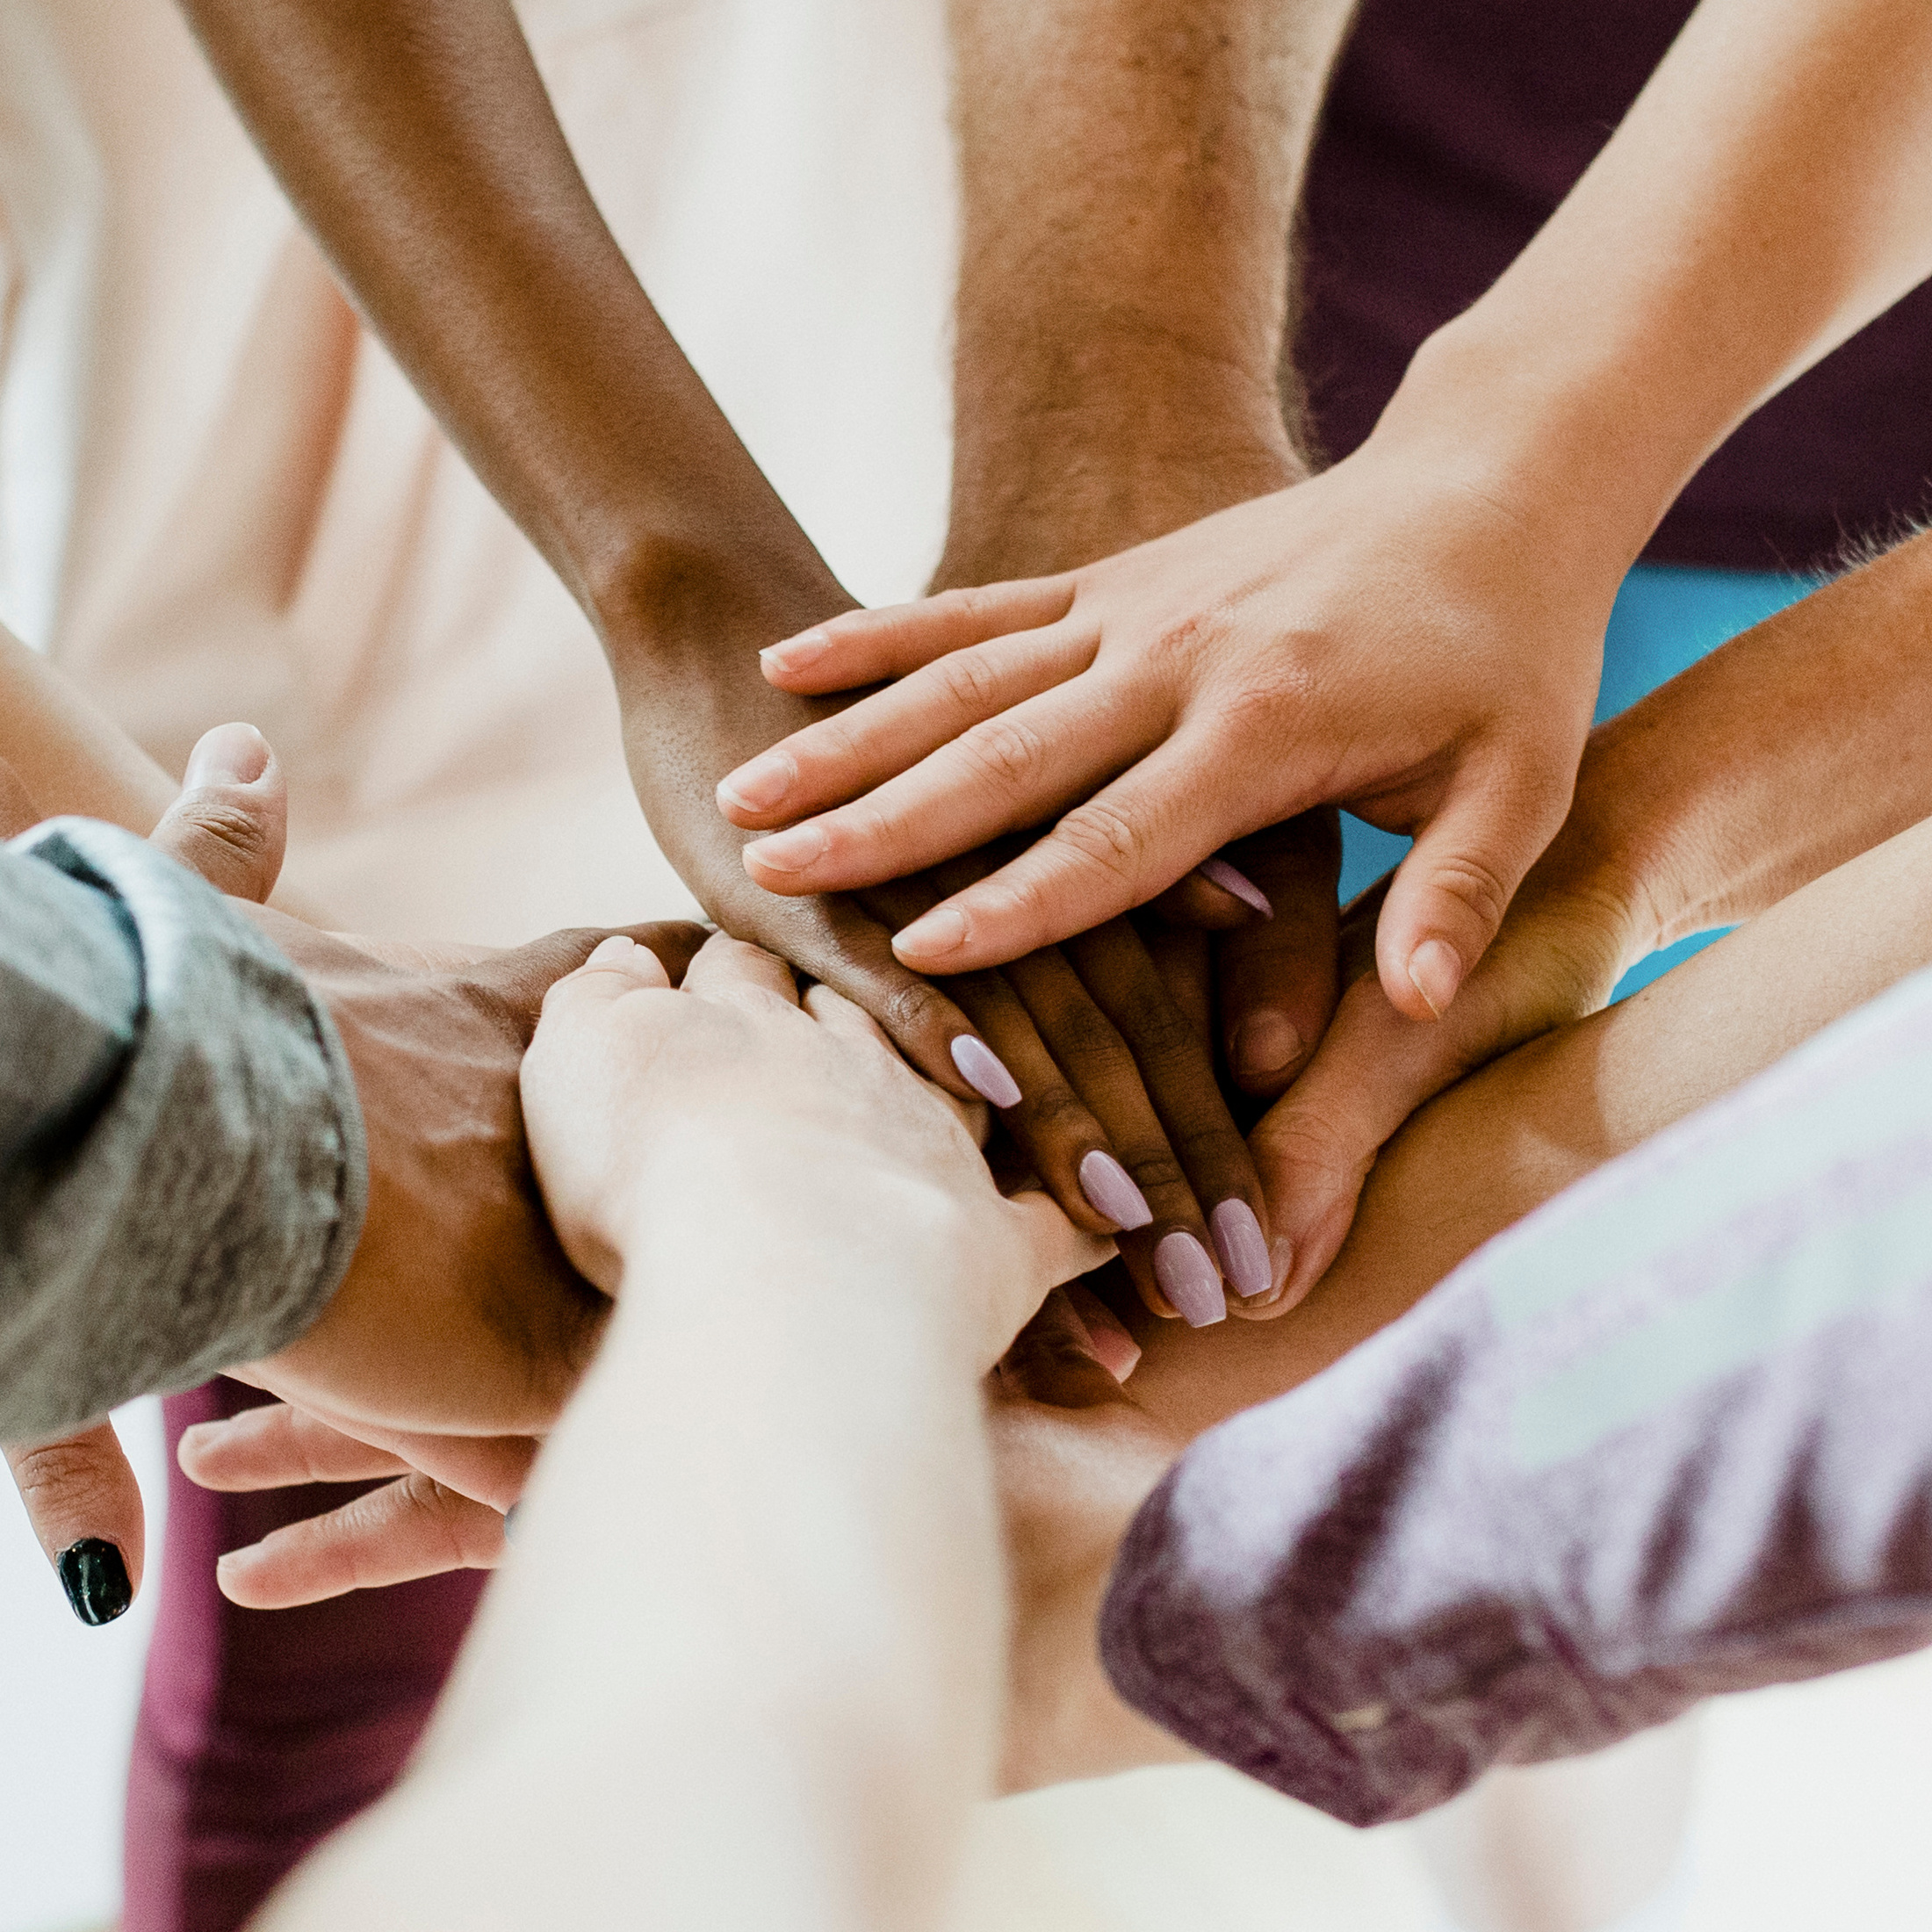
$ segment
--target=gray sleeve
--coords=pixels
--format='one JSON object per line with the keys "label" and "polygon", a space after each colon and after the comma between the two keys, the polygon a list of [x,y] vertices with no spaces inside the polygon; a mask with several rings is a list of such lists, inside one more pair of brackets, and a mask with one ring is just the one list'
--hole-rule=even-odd
{"label": "gray sleeve", "polygon": [[1406,1316],[1310,1382],[1200,1437],[1149,1500],[1122,1546],[1103,1614],[1102,1654],[1121,1694],[1179,1736],[1284,1791],[1359,1826],[1409,1815],[1453,1796],[1489,1768],[1595,1750],[1715,1694],[1840,1669],[1932,1643],[1932,974],[1920,974],[1731,1095],[1600,1171],[1481,1250]]}
{"label": "gray sleeve", "polygon": [[34,1439],[75,1426],[139,1394],[190,1386],[224,1367],[270,1354],[310,1326],[340,1282],[359,1236],[366,1194],[366,1158],[352,1074],[333,1027],[290,962],[215,891],[142,840],[109,825],[71,818],[47,822],[0,851],[0,1439]]}

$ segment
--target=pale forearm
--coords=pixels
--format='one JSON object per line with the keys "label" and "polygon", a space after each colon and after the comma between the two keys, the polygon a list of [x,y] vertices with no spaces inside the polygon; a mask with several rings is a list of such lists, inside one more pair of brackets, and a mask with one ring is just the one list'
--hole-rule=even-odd
{"label": "pale forearm", "polygon": [[[1161,0],[954,0],[951,8],[963,226],[956,329],[954,523],[941,578],[964,581],[997,547],[1003,567],[1044,570],[1090,560],[1082,555],[1006,556],[1035,491],[1067,529],[1066,494],[1099,499],[1092,514],[1120,525],[1121,492],[1146,494],[1145,529],[1109,529],[1121,544],[1170,528],[1161,511],[1160,472],[1221,471],[1226,502],[1280,487],[1306,466],[1278,391],[1278,366],[1292,299],[1288,235],[1326,77],[1353,0],[1213,0],[1205,7]],[[1175,491],[1175,523],[1222,506]]]}
{"label": "pale forearm", "polygon": [[1932,815],[1932,537],[1920,537],[1772,617],[1721,648],[1594,733],[1582,766],[1573,821],[1544,862],[1581,872],[1596,864],[1613,892],[1634,908],[1633,953],[1754,917],[1813,879]]}
{"label": "pale forearm", "polygon": [[0,758],[13,768],[36,808],[45,815],[75,814],[105,820],[146,836],[173,801],[179,788],[162,768],[40,655],[0,628]]}
{"label": "pale forearm", "polygon": [[938,1920],[969,1804],[990,1786],[1002,1640],[998,1554],[966,1296],[907,1288],[915,1273],[950,1282],[963,1268],[958,1228],[914,1189],[870,1187],[795,1157],[765,1163],[738,1137],[690,1139],[652,1165],[629,1249],[622,1304],[603,1355],[544,1457],[513,1551],[415,1770],[393,1800],[307,1871],[273,1925],[552,1924],[567,1918],[663,1923],[896,1928]]}
{"label": "pale forearm", "polygon": [[1481,484],[1501,489],[1526,516],[1572,517],[1596,534],[1591,557],[1608,569],[1633,559],[1685,480],[1744,415],[1932,271],[1932,12],[1910,0],[1705,0],[1610,143],[1538,237],[1483,299],[1425,344],[1381,427],[1456,449]]}

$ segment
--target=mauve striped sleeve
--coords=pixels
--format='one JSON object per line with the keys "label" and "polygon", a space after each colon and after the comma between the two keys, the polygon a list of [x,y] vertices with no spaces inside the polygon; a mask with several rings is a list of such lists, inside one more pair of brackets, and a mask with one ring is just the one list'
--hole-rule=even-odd
{"label": "mauve striped sleeve", "polygon": [[1586,1752],[1658,1723],[1712,1694],[1821,1674],[1926,1645],[1932,1627],[1932,973],[1906,981],[1727,1098],[1603,1170],[1481,1249],[1409,1315],[1303,1388],[1227,1422],[1193,1445],[1142,1510],[1120,1554],[1103,1615],[1102,1654],[1122,1695],[1190,1744],[1344,1820],[1364,1826],[1416,1813],[1455,1795],[1489,1767]]}

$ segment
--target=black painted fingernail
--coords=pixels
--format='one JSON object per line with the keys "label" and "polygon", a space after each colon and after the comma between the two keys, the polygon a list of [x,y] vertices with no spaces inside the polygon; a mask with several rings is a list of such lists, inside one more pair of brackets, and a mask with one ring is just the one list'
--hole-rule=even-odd
{"label": "black painted fingernail", "polygon": [[57,1559],[57,1573],[74,1613],[82,1623],[95,1627],[120,1618],[132,1604],[133,1593],[123,1554],[115,1544],[96,1537],[79,1540],[62,1552]]}

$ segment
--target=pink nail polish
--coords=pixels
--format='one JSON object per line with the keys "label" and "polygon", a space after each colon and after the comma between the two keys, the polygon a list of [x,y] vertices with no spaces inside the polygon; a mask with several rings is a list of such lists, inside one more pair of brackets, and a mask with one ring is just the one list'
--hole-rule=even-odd
{"label": "pink nail polish", "polygon": [[1198,1329],[1223,1321],[1228,1314],[1219,1273],[1205,1249],[1190,1235],[1177,1230],[1164,1236],[1156,1248],[1154,1260],[1157,1282],[1169,1302],[1189,1326]]}
{"label": "pink nail polish", "polygon": [[1197,869],[1208,880],[1242,901],[1268,920],[1273,917],[1272,903],[1252,881],[1227,861],[1215,856],[1203,861]]}
{"label": "pink nail polish", "polygon": [[810,824],[789,829],[756,841],[746,849],[771,869],[787,872],[802,871],[823,855],[829,842],[825,833],[818,825]]}
{"label": "pink nail polish", "polygon": [[1224,1274],[1244,1301],[1271,1293],[1274,1282],[1269,1251],[1258,1219],[1247,1203],[1236,1198],[1221,1201],[1209,1216],[1209,1227]]}
{"label": "pink nail polish", "polygon": [[1082,1158],[1078,1170],[1081,1190],[1091,1205],[1124,1232],[1150,1225],[1153,1217],[1143,1193],[1119,1161],[1102,1150],[1092,1150]]}
{"label": "pink nail polish", "polygon": [[1098,1314],[1085,1314],[1082,1318],[1091,1343],[1092,1355],[1118,1383],[1125,1383],[1140,1360],[1143,1352],[1128,1331],[1103,1306]]}
{"label": "pink nail polish", "polygon": [[950,1044],[951,1057],[962,1078],[988,1103],[1000,1111],[1018,1105],[1022,1092],[1006,1067],[984,1042],[973,1035],[959,1035]]}

